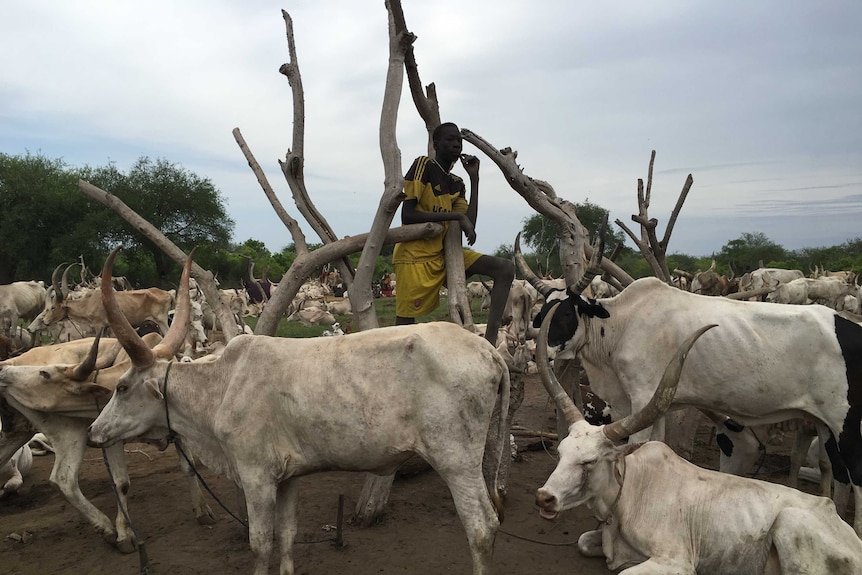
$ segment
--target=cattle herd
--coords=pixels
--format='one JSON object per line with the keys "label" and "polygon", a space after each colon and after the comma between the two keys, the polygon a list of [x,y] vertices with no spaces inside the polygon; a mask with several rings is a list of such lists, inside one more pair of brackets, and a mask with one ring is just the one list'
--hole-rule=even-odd
{"label": "cattle herd", "polygon": [[[189,480],[193,514],[202,525],[215,521],[189,462],[196,460],[237,483],[245,497],[254,575],[265,575],[274,556],[283,575],[296,573],[292,551],[296,534],[297,477],[325,470],[365,471],[388,476],[413,454],[426,459],[448,485],[468,543],[474,574],[506,571],[505,565],[493,565],[494,542],[505,507],[505,493],[497,479],[482,476],[483,461],[498,470],[508,447],[508,420],[491,416],[496,406],[507,414],[512,374],[537,372],[569,431],[558,445],[559,464],[534,497],[540,515],[551,520],[564,510],[586,505],[599,524],[580,536],[577,546],[582,555],[604,557],[609,568],[628,574],[862,573],[862,293],[853,273],[760,268],[737,278],[718,275],[713,268],[697,274],[678,273],[672,286],[653,278],[638,279],[619,292],[592,266],[578,286],[534,275],[517,249],[515,257],[524,279],[513,282],[497,347],[448,321],[389,327],[345,335],[334,316],[350,314],[349,300],[332,296],[339,279],[328,273],[302,286],[285,317],[328,330],[319,337],[296,339],[241,334],[225,342],[213,311],[190,275],[190,256],[176,292],[132,288],[112,274],[115,249],[97,279],[71,286],[68,265],[57,266],[49,286],[35,280],[0,286],[0,499],[20,489],[32,464],[31,444],[37,433],[55,452],[51,481],[100,536],[123,553],[139,547],[126,506],[130,484],[123,444],[138,441],[177,447],[179,467]],[[822,497],[795,490],[796,468],[785,487],[742,476],[751,460],[745,443],[758,432],[792,419],[817,438]],[[665,412],[685,406],[698,409],[715,422],[722,453],[721,471],[704,470],[680,457],[665,444]],[[77,480],[87,445],[103,447],[117,495],[118,514],[113,522],[82,494]],[[607,420],[594,422],[564,391],[550,366],[563,359],[580,362],[592,392],[606,402]],[[278,285],[254,278],[251,265],[245,287],[219,293],[244,331],[246,316],[259,314]],[[318,360],[338,356],[344,378],[332,378]],[[490,286],[479,281],[467,284],[468,297],[486,300]],[[855,504],[852,525],[841,518],[852,493]]]}

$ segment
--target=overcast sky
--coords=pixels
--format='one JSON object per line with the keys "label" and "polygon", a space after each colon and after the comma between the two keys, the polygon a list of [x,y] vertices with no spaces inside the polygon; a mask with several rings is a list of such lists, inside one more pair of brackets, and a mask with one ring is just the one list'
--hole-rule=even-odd
{"label": "overcast sky", "polygon": [[[862,235],[862,3],[792,0],[747,2],[677,1],[586,2],[569,0],[402,0],[408,27],[417,37],[415,53],[423,83],[436,83],[442,118],[472,130],[499,148],[512,147],[526,175],[551,182],[560,196],[576,203],[589,199],[633,227],[630,216],[637,212],[637,179],[646,178],[651,149],[657,151],[650,215],[658,219],[660,236],[689,172],[695,180],[672,237],[669,251],[706,256],[747,232],[759,232],[788,249],[834,245]],[[383,0],[208,1],[79,1],[73,2],[8,2],[0,19],[0,53],[4,54],[0,87],[0,152],[61,158],[72,166],[103,166],[112,161],[124,172],[141,156],[166,159],[212,181],[225,198],[238,243],[253,237],[278,252],[292,240],[272,210],[230,132],[238,126],[286,208],[303,226],[309,243],[319,242],[296,209],[278,165],[291,145],[293,104],[289,84],[277,69],[289,59],[281,8],[292,15],[306,107],[306,182],[311,198],[340,237],[368,231],[384,188],[378,132],[388,53],[387,18]],[[511,242],[532,210],[505,182],[494,163],[482,159],[477,249],[487,253]],[[425,149],[425,131],[405,83],[397,134],[404,172]]]}

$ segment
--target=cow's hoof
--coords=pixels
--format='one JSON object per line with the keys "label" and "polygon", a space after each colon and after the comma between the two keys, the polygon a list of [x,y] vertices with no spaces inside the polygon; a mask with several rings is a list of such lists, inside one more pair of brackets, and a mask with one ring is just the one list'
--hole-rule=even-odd
{"label": "cow's hoof", "polygon": [[128,554],[133,553],[137,550],[137,546],[134,540],[130,539],[126,539],[117,541],[115,546],[121,553]]}

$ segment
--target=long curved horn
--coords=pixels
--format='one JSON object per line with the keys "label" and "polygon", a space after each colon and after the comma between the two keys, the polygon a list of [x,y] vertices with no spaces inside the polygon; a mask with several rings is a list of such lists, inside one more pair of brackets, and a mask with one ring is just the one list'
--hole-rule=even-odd
{"label": "long curved horn", "polygon": [[127,352],[133,365],[138,368],[142,369],[150,367],[154,361],[154,356],[152,351],[132,327],[128,320],[123,314],[116,299],[111,279],[114,259],[122,246],[118,246],[109,255],[104,264],[101,277],[101,290],[103,303],[109,324],[116,338],[120,341]]}
{"label": "long curved horn", "polygon": [[70,291],[69,287],[68,276],[70,269],[77,265],[78,265],[76,261],[67,266],[62,275],[60,285],[63,291],[63,299],[67,298]]}
{"label": "long curved horn", "polygon": [[173,322],[162,341],[153,348],[153,352],[156,357],[169,357],[175,355],[183,344],[187,334],[191,308],[189,286],[190,270],[192,266],[194,254],[197,248],[194,248],[188,257],[184,266],[177,292],[177,302]]}
{"label": "long curved horn", "polygon": [[700,328],[687,338],[680,346],[675,355],[668,364],[657,388],[648,404],[638,412],[630,415],[617,422],[606,425],[603,429],[604,434],[613,442],[619,442],[633,434],[650,426],[670,407],[677,389],[683,365],[691,348],[699,337],[718,324],[711,324]]}
{"label": "long curved horn", "polygon": [[592,248],[593,252],[592,256],[583,275],[575,286],[570,291],[579,296],[590,284],[595,277],[602,274],[601,264],[605,245],[605,239],[608,215],[606,212],[594,244]]}
{"label": "long curved horn", "polygon": [[70,379],[77,381],[84,381],[95,368],[101,338],[104,333],[106,328],[102,328],[97,334],[91,347],[83,361],[73,368],[71,368]]}
{"label": "long curved horn", "polygon": [[528,265],[522,254],[520,246],[520,231],[516,237],[513,250],[516,264],[519,270],[528,282],[541,294],[546,298],[554,289],[536,275]]}
{"label": "long curved horn", "polygon": [[542,323],[536,347],[537,365],[541,380],[547,392],[565,418],[568,426],[585,419],[572,400],[564,390],[549,366],[547,349],[548,345],[548,333],[551,320],[560,302],[556,302],[548,311]]}
{"label": "long curved horn", "polygon": [[58,302],[62,301],[64,293],[60,284],[60,279],[61,269],[67,265],[65,262],[58,265],[55,269],[52,274],[52,285],[54,289],[56,299]]}

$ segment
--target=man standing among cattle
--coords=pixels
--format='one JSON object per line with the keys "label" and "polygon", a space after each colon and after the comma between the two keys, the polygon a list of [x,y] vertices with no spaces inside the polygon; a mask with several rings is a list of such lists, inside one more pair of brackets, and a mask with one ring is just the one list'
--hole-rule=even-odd
{"label": "man standing among cattle", "polygon": [[[448,122],[440,125],[431,134],[436,158],[421,156],[416,158],[405,176],[404,190],[406,197],[402,205],[402,225],[441,221],[447,228],[450,221],[458,221],[471,246],[476,240],[475,229],[478,207],[479,158],[462,153],[462,136],[457,125]],[[413,324],[417,318],[431,313],[439,303],[439,292],[446,278],[445,262],[443,248],[446,229],[438,237],[395,244],[393,259],[398,285],[396,293],[396,324]],[[490,276],[494,280],[485,338],[495,345],[509,290],[514,278],[514,263],[502,258],[484,255],[470,249],[464,249],[465,273],[468,277],[475,274]],[[458,158],[470,177],[471,187],[469,204],[466,198],[466,190],[463,180],[450,172]]]}

